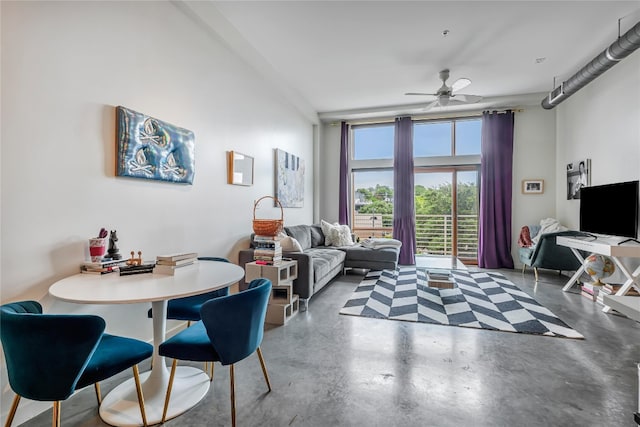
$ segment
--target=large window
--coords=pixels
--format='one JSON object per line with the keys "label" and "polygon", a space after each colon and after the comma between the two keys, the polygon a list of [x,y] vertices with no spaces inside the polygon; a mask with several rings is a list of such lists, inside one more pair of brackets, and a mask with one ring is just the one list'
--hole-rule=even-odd
{"label": "large window", "polygon": [[[413,132],[415,174],[416,240],[419,244],[418,252],[453,254],[469,259],[474,259],[477,249],[477,203],[478,193],[481,133],[481,119],[477,117],[443,120],[415,121]],[[353,150],[351,154],[353,231],[360,237],[376,237],[393,236],[393,170],[394,124],[378,124],[373,125],[353,125],[352,130]]]}

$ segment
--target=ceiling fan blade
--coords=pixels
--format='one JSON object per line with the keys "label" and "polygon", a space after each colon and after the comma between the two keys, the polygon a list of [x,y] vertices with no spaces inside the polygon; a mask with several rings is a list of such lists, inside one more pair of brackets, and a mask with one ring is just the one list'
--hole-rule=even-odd
{"label": "ceiling fan blade", "polygon": [[481,96],[462,94],[456,94],[451,96],[456,98],[454,99],[465,103],[474,103],[478,102],[483,99],[482,98]]}
{"label": "ceiling fan blade", "polygon": [[435,106],[437,106],[439,105],[439,101],[436,99],[425,106],[422,110],[422,111],[426,111],[429,110]]}
{"label": "ceiling fan blade", "polygon": [[408,92],[410,93],[405,93],[405,95],[410,95],[429,96],[436,96],[436,94],[426,93],[422,93]]}
{"label": "ceiling fan blade", "polygon": [[452,92],[455,92],[464,88],[471,84],[471,80],[467,78],[460,78],[455,81],[451,87],[452,88]]}

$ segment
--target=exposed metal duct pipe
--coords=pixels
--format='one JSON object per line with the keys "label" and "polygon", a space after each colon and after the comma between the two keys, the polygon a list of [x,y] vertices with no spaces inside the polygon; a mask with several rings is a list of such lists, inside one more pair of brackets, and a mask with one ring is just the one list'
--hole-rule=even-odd
{"label": "exposed metal duct pipe", "polygon": [[612,67],[618,62],[640,47],[640,21],[638,23],[618,39],[589,63],[551,92],[543,99],[541,104],[544,109],[551,109],[568,98],[570,96]]}

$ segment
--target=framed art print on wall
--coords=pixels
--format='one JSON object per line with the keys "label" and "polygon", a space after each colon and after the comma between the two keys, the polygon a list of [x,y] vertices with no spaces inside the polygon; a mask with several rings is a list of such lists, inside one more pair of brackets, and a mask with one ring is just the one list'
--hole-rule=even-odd
{"label": "framed art print on wall", "polygon": [[522,181],[522,194],[544,194],[544,179],[526,179]]}
{"label": "framed art print on wall", "polygon": [[121,106],[117,106],[116,110],[117,164],[117,175],[122,176],[192,184],[195,172],[194,133],[190,131]]}
{"label": "framed art print on wall", "polygon": [[591,185],[591,162],[589,158],[572,163],[568,163],[566,167],[567,171],[567,200],[576,199],[580,199],[580,189]]}
{"label": "framed art print on wall", "polygon": [[280,149],[275,149],[275,167],[276,171],[275,188],[276,197],[283,208],[301,208],[304,204],[304,179],[305,167],[304,160],[300,157]]}

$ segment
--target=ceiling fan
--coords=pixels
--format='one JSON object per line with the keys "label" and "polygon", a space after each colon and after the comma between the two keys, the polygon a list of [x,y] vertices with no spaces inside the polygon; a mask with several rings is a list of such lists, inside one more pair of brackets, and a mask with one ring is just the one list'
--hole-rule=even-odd
{"label": "ceiling fan", "polygon": [[433,96],[437,97],[437,99],[428,104],[425,109],[431,108],[435,106],[445,107],[451,105],[456,105],[469,104],[479,102],[482,98],[481,96],[462,94],[456,92],[471,84],[471,80],[467,78],[459,78],[451,86],[447,86],[446,81],[449,77],[450,73],[450,69],[445,69],[439,72],[439,77],[442,81],[442,86],[438,89],[436,93],[419,93],[413,92],[405,93],[405,95]]}

